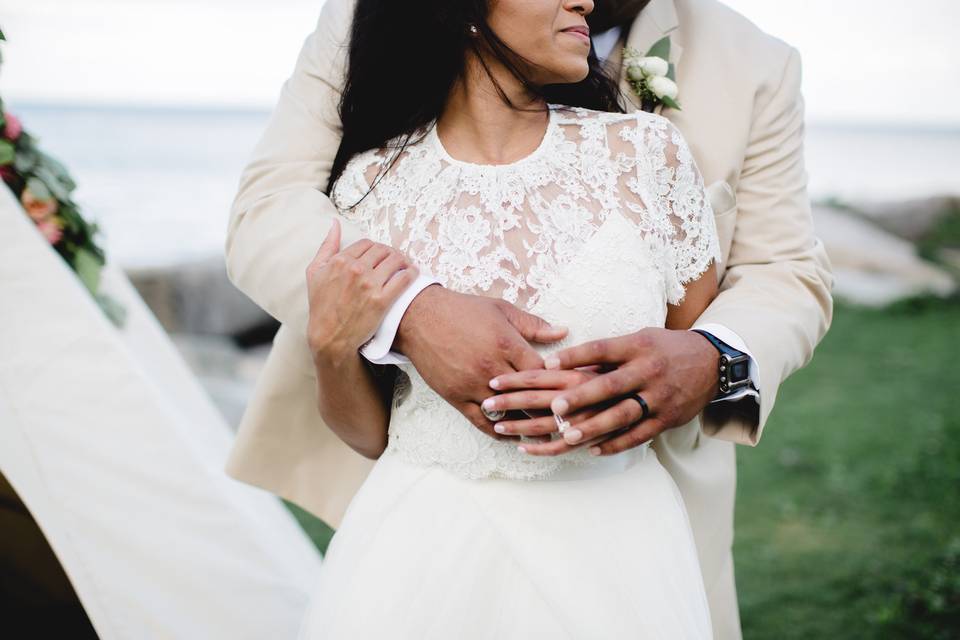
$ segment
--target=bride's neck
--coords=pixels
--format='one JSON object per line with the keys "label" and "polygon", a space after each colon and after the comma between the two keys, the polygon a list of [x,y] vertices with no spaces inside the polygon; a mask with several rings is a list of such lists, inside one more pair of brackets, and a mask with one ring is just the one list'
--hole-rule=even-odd
{"label": "bride's neck", "polygon": [[[506,164],[527,156],[535,150],[543,139],[548,117],[544,100],[530,94],[518,79],[501,66],[489,65],[496,84],[476,59],[472,57],[468,59],[464,76],[453,89],[437,123],[438,133],[446,150],[458,160],[486,164]],[[507,104],[498,90],[498,85],[513,105]]]}

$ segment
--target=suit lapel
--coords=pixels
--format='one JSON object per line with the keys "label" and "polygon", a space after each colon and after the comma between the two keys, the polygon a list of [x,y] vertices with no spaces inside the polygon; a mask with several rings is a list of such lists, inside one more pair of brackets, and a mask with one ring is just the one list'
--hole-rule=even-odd
{"label": "suit lapel", "polygon": [[[649,50],[654,43],[666,35],[672,34],[678,27],[679,23],[674,0],[652,0],[643,10],[631,26],[624,45],[643,53]],[[628,99],[634,108],[640,109],[640,100],[633,91],[626,79],[626,70],[622,63],[622,56],[619,46],[614,55],[610,55],[609,68],[616,69],[615,64],[619,67],[618,71],[621,91]],[[682,48],[672,37],[671,42],[670,62],[677,67],[682,54]]]}

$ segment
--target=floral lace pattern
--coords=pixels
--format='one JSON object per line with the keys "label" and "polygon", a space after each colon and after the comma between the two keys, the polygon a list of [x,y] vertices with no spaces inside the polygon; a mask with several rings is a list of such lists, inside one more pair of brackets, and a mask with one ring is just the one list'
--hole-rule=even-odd
{"label": "floral lace pattern", "polygon": [[[534,153],[507,165],[481,165],[456,160],[446,152],[433,126],[392,162],[392,150],[371,150],[353,157],[332,191],[333,201],[346,218],[361,226],[371,239],[397,247],[447,287],[460,292],[497,296],[570,328],[568,338],[551,349],[664,324],[667,303],[678,304],[684,296],[684,284],[698,278],[720,255],[713,215],[691,153],[679,132],[665,118],[649,113],[616,114],[552,107],[546,134]],[[517,451],[516,442],[498,441],[484,435],[430,389],[411,365],[404,365],[405,381],[397,388],[387,448],[418,464],[443,466],[465,477],[543,478],[565,464],[589,464],[596,460],[582,451],[555,458],[532,457]]]}

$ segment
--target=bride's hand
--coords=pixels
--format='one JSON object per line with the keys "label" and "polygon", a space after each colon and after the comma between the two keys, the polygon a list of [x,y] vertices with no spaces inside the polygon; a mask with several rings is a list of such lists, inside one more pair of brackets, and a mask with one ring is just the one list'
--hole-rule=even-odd
{"label": "bride's hand", "polygon": [[417,270],[402,253],[388,246],[363,239],[339,251],[341,235],[339,222],[334,221],[333,226],[306,271],[309,302],[308,342],[314,359],[335,359],[353,355],[372,336],[393,303],[417,276]]}
{"label": "bride's hand", "polygon": [[[576,387],[596,377],[599,373],[593,369],[547,371],[541,369],[515,372],[498,376],[490,381],[490,387],[500,393],[485,400],[482,407],[490,411],[523,411],[532,417],[525,419],[500,421],[494,426],[498,434],[533,437],[557,433],[557,423],[550,409],[551,403],[562,391]],[[601,412],[603,407],[590,407],[564,418],[572,425],[578,424]]]}

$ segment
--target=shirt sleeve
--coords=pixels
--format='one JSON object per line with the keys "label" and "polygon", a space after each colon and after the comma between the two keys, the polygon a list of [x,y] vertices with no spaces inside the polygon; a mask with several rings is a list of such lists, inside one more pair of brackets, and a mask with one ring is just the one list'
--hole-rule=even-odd
{"label": "shirt sleeve", "polygon": [[403,316],[415,297],[428,286],[441,282],[428,274],[421,273],[414,281],[394,303],[390,308],[373,336],[360,350],[361,355],[373,364],[385,365],[390,364],[401,364],[411,362],[405,356],[391,350]]}

